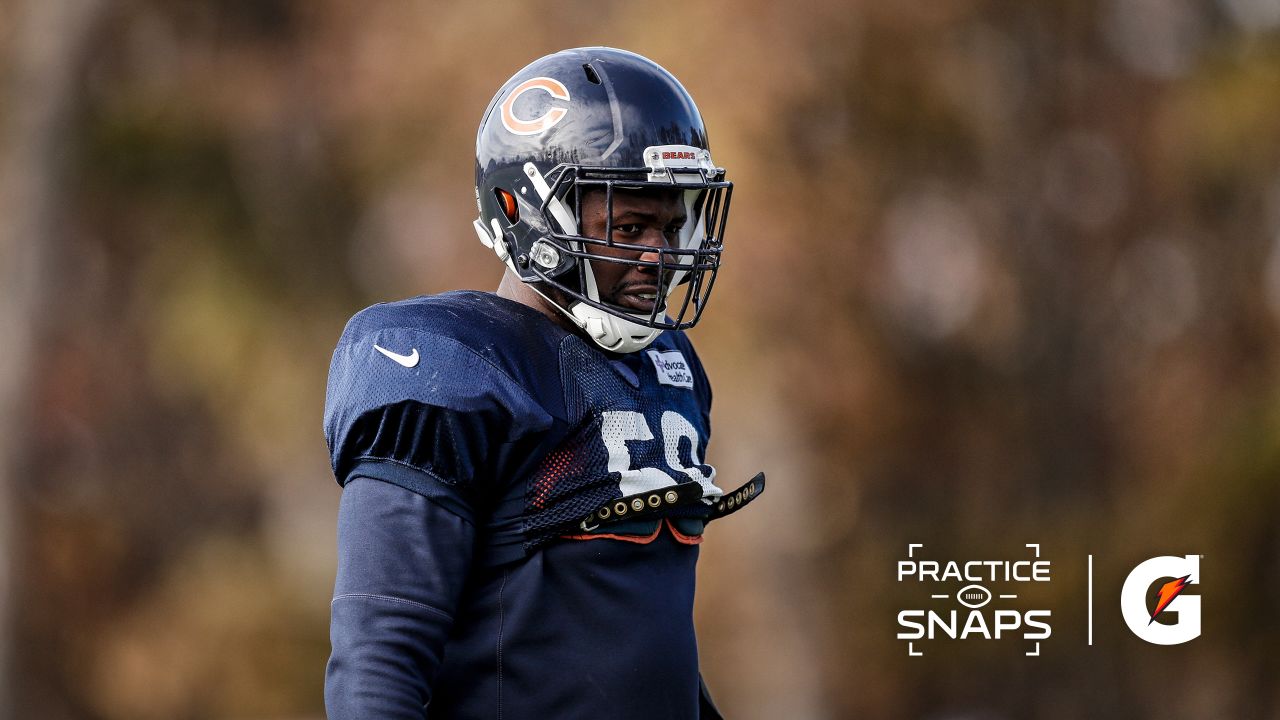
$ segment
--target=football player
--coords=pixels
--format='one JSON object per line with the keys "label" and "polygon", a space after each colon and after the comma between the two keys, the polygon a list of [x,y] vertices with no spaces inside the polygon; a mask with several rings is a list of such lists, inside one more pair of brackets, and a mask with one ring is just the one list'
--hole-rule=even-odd
{"label": "football player", "polygon": [[703,311],[718,269],[732,186],[712,160],[705,127],[692,98],[671,74],[639,54],[601,47],[568,50],[540,58],[504,83],[485,111],[476,140],[476,232],[506,268],[497,293],[463,291],[372,306],[351,318],[332,357],[324,427],[335,474],[343,488],[338,523],[339,554],[325,695],[329,718],[641,719],[719,717],[700,679],[692,615],[697,550],[707,523],[739,508],[764,490],[763,475],[726,494],[705,459],[712,389],[685,333]]}

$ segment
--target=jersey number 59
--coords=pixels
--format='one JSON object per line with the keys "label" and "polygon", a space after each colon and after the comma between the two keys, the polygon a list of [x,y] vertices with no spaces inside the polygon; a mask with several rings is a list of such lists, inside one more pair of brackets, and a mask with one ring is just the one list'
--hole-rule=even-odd
{"label": "jersey number 59", "polygon": [[[604,411],[602,415],[601,431],[608,454],[608,470],[620,474],[619,486],[623,496],[630,495],[672,485],[672,477],[657,467],[632,468],[633,460],[627,441],[650,441],[655,439],[644,414],[633,411]],[[715,469],[704,465],[698,455],[699,438],[696,428],[679,413],[669,410],[663,412],[660,421],[663,447],[666,463],[673,471],[683,474],[702,485],[704,497],[714,498],[723,492],[713,483]],[[680,458],[679,448],[682,437],[690,442],[690,465],[685,465]],[[702,467],[710,468],[710,475],[704,474]]]}

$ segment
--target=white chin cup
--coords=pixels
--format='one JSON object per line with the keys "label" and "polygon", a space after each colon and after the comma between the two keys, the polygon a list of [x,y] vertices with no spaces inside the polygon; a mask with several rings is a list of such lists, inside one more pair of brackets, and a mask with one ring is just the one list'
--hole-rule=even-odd
{"label": "white chin cup", "polygon": [[572,306],[569,315],[573,321],[587,333],[597,345],[607,351],[626,354],[638,351],[648,346],[661,334],[662,330],[654,328],[613,315],[583,303],[577,303]]}

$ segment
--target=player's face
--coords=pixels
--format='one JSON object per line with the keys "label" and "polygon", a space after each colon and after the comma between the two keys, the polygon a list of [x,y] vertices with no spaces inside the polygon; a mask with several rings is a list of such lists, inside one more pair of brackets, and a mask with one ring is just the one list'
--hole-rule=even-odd
{"label": "player's face", "polygon": [[[612,242],[654,248],[654,252],[610,247],[599,247],[592,249],[598,254],[622,259],[658,262],[660,248],[678,246],[679,233],[686,221],[686,213],[681,191],[672,189],[637,191],[614,189],[612,206]],[[651,313],[658,302],[659,276],[657,267],[635,266],[609,262],[593,262],[592,267],[601,301],[635,313]],[[583,236],[604,240],[609,226],[606,215],[606,193],[596,190],[584,193],[581,203],[581,221]],[[674,271],[667,270],[668,281]]]}

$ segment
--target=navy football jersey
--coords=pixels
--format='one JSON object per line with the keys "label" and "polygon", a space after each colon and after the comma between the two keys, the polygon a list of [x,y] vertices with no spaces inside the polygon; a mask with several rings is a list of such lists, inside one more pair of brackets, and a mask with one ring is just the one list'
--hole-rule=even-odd
{"label": "navy football jersey", "polygon": [[[330,717],[422,717],[426,717],[580,718],[698,718],[699,681],[692,615],[695,567],[703,526],[722,494],[705,459],[712,394],[701,365],[683,332],[665,332],[648,349],[628,355],[609,355],[532,308],[488,293],[456,292],[370,307],[350,320],[333,356],[325,413],[325,431],[335,475],[344,488],[339,520],[339,564],[332,618],[333,649],[325,687]],[[666,504],[675,492],[694,501]]]}

